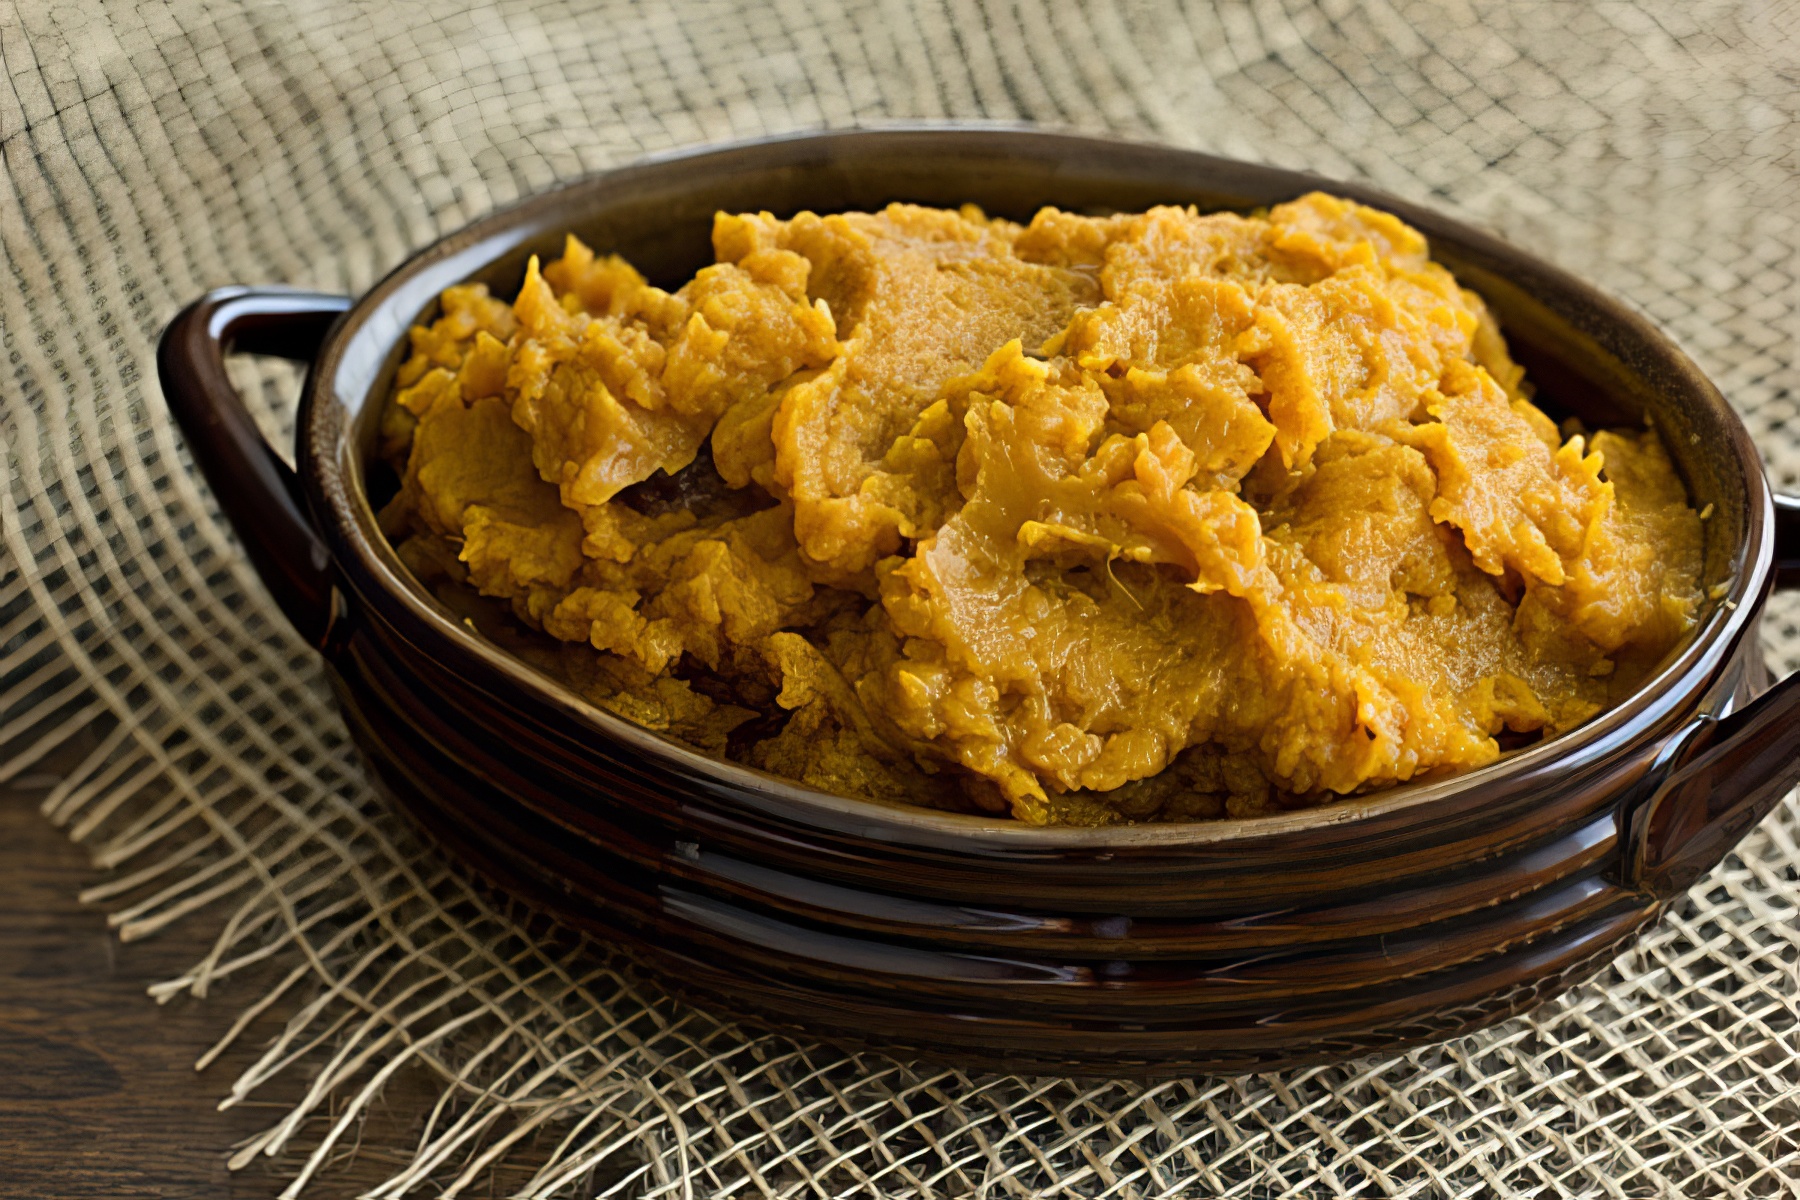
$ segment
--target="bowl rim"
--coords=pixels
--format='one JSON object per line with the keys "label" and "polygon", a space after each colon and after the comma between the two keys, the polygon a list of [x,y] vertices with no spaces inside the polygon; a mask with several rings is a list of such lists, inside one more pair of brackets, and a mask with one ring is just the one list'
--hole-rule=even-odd
{"label": "bowl rim", "polygon": [[[404,611],[438,646],[473,656],[515,684],[610,739],[694,782],[727,787],[745,806],[805,824],[894,844],[1046,851],[1162,850],[1268,840],[1392,815],[1428,823],[1437,801],[1538,769],[1555,758],[1578,764],[1601,753],[1630,725],[1638,737],[1713,678],[1758,614],[1772,564],[1772,498],[1761,461],[1741,420],[1696,363],[1642,313],[1592,283],[1480,229],[1372,188],[1282,167],[1219,157],[1177,146],[997,122],[907,122],[795,133],[679,147],[566,181],[497,209],[410,254],[354,302],[329,333],[307,377],[297,421],[299,471],[312,515],[340,569],[352,565]],[[1196,175],[1251,174],[1303,192],[1317,188],[1387,210],[1417,227],[1450,232],[1461,247],[1513,263],[1574,294],[1604,320],[1652,348],[1663,366],[1724,416],[1746,491],[1746,537],[1734,556],[1730,586],[1679,648],[1622,702],[1577,728],[1462,774],[1406,782],[1306,809],[1258,817],[1092,827],[1036,826],[1008,817],[967,814],[839,796],[699,751],[600,708],[463,624],[414,579],[379,528],[367,491],[347,393],[371,403],[389,355],[442,287],[463,280],[535,235],[567,229],[567,218],[552,218],[571,195],[706,160],[746,159],[746,169],[768,169],[758,155],[800,157],[854,143],[913,142],[918,153],[986,139],[995,150],[1036,148],[1035,161],[1133,154],[1179,162]]]}

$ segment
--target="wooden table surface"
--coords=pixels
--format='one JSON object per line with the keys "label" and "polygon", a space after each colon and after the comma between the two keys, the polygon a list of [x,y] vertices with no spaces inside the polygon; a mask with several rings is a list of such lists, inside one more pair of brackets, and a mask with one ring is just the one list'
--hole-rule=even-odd
{"label": "wooden table surface", "polygon": [[[179,975],[203,955],[219,924],[202,912],[142,942],[122,945],[106,928],[103,913],[79,905],[75,894],[99,878],[84,853],[37,813],[42,779],[0,791],[0,1198],[42,1200],[91,1197],[264,1198],[277,1196],[292,1174],[263,1159],[234,1174],[225,1166],[231,1147],[280,1118],[279,1100],[300,1085],[293,1079],[261,1101],[220,1112],[216,1103],[279,1025],[272,1019],[251,1028],[236,1050],[198,1074],[192,1066],[254,994],[248,986],[220,988],[203,1001],[183,996],[159,1007],[145,992],[148,984]],[[303,1194],[309,1200],[350,1197],[387,1177],[394,1151],[372,1151],[370,1145],[399,1146],[435,1089],[417,1077],[395,1079],[365,1131],[364,1147],[354,1158],[327,1168]]]}

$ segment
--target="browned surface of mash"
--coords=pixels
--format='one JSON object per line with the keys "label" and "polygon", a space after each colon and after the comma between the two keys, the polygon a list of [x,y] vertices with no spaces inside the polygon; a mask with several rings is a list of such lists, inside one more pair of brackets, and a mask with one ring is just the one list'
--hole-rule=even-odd
{"label": "browned surface of mash", "polygon": [[[1481,301],[1430,260],[1424,238],[1390,215],[1316,193],[1252,217],[1171,208],[1095,219],[1044,209],[1029,225],[897,204],[878,214],[717,217],[714,264],[673,294],[571,239],[561,260],[531,271],[510,306],[477,287],[451,288],[400,373],[383,440],[405,483],[383,518],[409,567],[492,633],[612,711],[705,749],[834,792],[890,801],[1007,811],[1028,822],[1089,824],[1253,814],[1493,761],[1505,736],[1553,734],[1583,722],[1628,691],[1694,622],[1702,529],[1655,433],[1560,430],[1535,405]],[[509,633],[467,602],[469,589],[502,601],[543,639]]]}

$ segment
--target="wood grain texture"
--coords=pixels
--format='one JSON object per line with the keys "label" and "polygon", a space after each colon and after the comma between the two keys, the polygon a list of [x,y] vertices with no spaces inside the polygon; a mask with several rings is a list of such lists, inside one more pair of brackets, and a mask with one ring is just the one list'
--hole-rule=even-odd
{"label": "wood grain texture", "polygon": [[[224,1113],[216,1105],[241,1069],[278,1026],[272,1019],[252,1027],[238,1047],[201,1073],[192,1064],[255,994],[256,980],[231,981],[203,1001],[183,996],[159,1007],[144,992],[148,984],[180,974],[204,953],[216,925],[202,913],[143,942],[123,946],[106,929],[103,914],[78,904],[75,894],[99,878],[83,852],[37,814],[36,792],[28,787],[0,791],[0,1199],[75,1200],[88,1197],[261,1198],[278,1195],[292,1171],[262,1160],[235,1174],[225,1168],[230,1148],[280,1117],[279,1101],[300,1085],[299,1079]],[[364,1151],[328,1168],[305,1193],[310,1200],[352,1196],[386,1178],[397,1159],[374,1148],[406,1146],[412,1122],[436,1093],[431,1080],[412,1076],[395,1080],[365,1130]]]}

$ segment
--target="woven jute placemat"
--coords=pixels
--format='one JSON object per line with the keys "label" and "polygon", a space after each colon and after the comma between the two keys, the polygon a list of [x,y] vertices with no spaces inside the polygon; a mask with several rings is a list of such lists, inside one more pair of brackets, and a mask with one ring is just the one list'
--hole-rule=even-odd
{"label": "woven jute placemat", "polygon": [[[0,427],[9,479],[0,514],[0,775],[80,751],[44,808],[111,873],[89,893],[127,939],[187,918],[217,927],[216,949],[154,996],[261,978],[217,1003],[222,1048],[256,1016],[284,1017],[285,1029],[221,1095],[242,1100],[284,1075],[300,1098],[237,1156],[287,1155],[295,1194],[355,1133],[360,1112],[403,1066],[427,1066],[443,1091],[379,1195],[454,1195],[527,1146],[537,1173],[518,1193],[683,1196],[1776,1196],[1800,1188],[1800,830],[1791,801],[1692,892],[1692,901],[1590,983],[1520,1020],[1409,1054],[1293,1073],[1144,1085],[980,1077],[750,1033],[670,1000],[587,945],[477,892],[369,791],[312,654],[287,630],[194,473],[153,379],[154,340],[177,307],[213,284],[282,281],[354,294],[418,246],[520,196],[656,149],[798,129],[924,118],[1027,120],[1175,143],[1370,182],[1485,226],[1626,296],[1681,340],[1746,416],[1779,486],[1800,482],[1800,7],[1793,4],[1386,1],[1072,4],[1049,0],[712,3],[110,3],[67,0],[0,7],[0,241],[8,274],[0,295]],[[251,363],[240,374],[272,436],[290,440],[294,371]],[[1800,659],[1800,609],[1778,600],[1764,632],[1778,671]]]}

